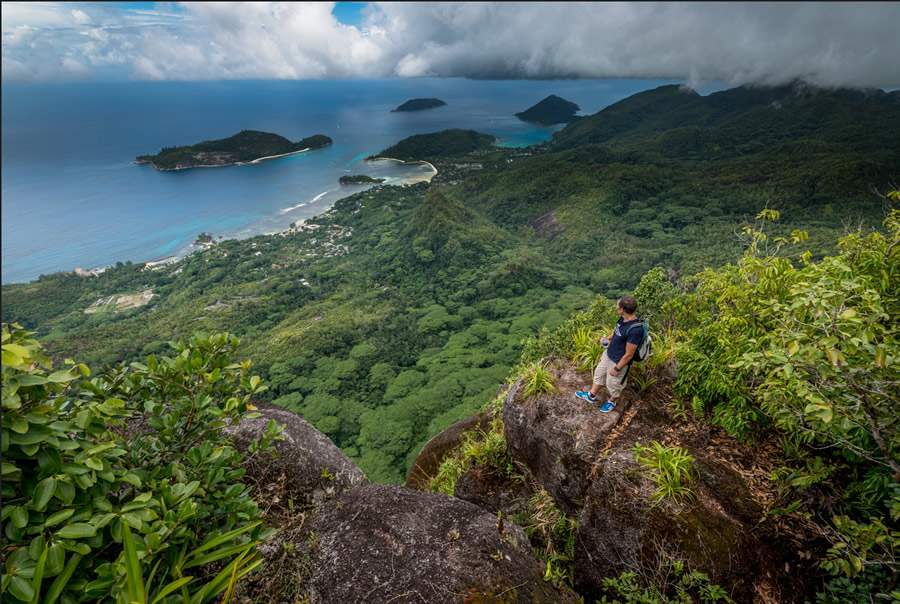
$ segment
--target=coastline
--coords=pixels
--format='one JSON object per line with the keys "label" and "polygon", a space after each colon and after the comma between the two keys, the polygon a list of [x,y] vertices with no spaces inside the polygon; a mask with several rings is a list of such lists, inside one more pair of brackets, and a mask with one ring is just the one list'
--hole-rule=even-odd
{"label": "coastline", "polygon": [[432,176],[429,178],[432,178],[438,174],[438,171],[433,164],[425,160],[413,160],[407,161],[389,157],[383,156],[374,157],[366,158],[365,161],[388,160],[404,164],[424,164],[430,167],[433,172]]}
{"label": "coastline", "polygon": [[[305,223],[312,217],[295,221],[293,226],[266,232],[239,237],[234,236],[217,239],[214,244],[202,244],[190,243],[177,253],[158,258],[152,260],[135,262],[135,264],[143,264],[142,270],[155,270],[179,263],[186,258],[194,253],[215,247],[215,243],[231,240],[249,238],[261,235],[268,236],[286,236],[306,229]],[[424,160],[412,160],[408,161],[387,157],[374,157],[364,161],[387,160],[403,164],[423,164],[428,166],[433,173],[426,178],[420,179],[411,178],[416,182],[422,182],[423,179],[429,182],[438,174],[437,168],[429,162]],[[402,182],[397,184],[374,183],[363,185],[354,185],[366,187],[359,191],[349,192],[336,198],[335,203],[340,200],[377,186],[405,186],[415,183]],[[337,189],[321,193],[309,202],[304,202],[296,207],[313,203],[329,192],[341,191]],[[254,160],[259,161],[305,152],[310,149],[305,149],[287,154]],[[95,268],[84,270],[85,274],[99,270]],[[195,166],[198,167],[224,167],[217,165],[212,166]],[[244,162],[236,165],[245,165],[252,162]],[[178,168],[173,170],[190,169],[188,168]],[[325,212],[330,211],[331,206]]]}
{"label": "coastline", "polygon": [[237,162],[231,165],[245,165],[256,164],[266,160],[279,158],[298,154],[306,152],[312,149],[308,147],[301,150],[291,152],[282,154],[261,157],[247,162]]}

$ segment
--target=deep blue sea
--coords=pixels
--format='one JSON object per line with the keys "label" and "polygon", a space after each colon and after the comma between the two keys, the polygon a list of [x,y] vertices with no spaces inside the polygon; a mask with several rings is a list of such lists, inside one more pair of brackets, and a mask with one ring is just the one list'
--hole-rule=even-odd
{"label": "deep blue sea", "polygon": [[[343,173],[374,173],[362,159],[407,136],[454,127],[469,128],[496,135],[501,145],[524,146],[547,140],[554,130],[523,123],[512,115],[553,93],[578,103],[587,115],[634,93],[669,82],[642,80],[491,81],[458,79],[397,79],[389,80],[315,81],[139,82],[2,85],[2,283],[26,281],[51,272],[103,266],[120,261],[151,261],[183,252],[201,231],[231,237],[270,232],[323,211],[344,193],[336,181]],[[244,129],[274,132],[294,140],[317,133],[329,135],[335,144],[325,149],[244,166],[164,172],[132,163],[136,155],[158,152],[160,148],[226,137]],[[416,113],[393,113],[389,110],[412,97],[439,97],[449,105]],[[381,168],[389,177],[403,177],[403,168]]]}

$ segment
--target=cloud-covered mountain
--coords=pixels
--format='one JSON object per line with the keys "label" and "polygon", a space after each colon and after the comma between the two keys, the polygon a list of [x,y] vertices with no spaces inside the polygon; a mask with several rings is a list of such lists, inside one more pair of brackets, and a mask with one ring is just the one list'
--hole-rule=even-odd
{"label": "cloud-covered mountain", "polygon": [[800,78],[821,85],[900,87],[900,40],[894,30],[900,19],[899,3],[786,3],[782,4],[692,3],[373,3],[365,8],[360,26],[342,24],[333,14],[333,3],[253,3],[157,3],[153,9],[140,10],[96,3],[4,3],[2,25],[2,63],[4,80],[54,80],[80,78],[186,79],[309,78],[451,76],[490,78],[636,77],[776,84]]}

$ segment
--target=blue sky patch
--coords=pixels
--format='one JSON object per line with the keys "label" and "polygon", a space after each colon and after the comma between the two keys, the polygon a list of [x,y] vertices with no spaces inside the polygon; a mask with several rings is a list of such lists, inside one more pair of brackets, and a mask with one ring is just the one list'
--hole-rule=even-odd
{"label": "blue sky patch", "polygon": [[362,24],[362,15],[363,9],[369,4],[366,2],[336,2],[332,12],[336,19],[343,24],[358,27]]}

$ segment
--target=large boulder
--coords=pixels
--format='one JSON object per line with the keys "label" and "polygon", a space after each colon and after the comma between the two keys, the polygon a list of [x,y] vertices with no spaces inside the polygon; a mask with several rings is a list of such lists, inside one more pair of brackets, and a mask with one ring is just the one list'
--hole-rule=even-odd
{"label": "large boulder", "polygon": [[515,602],[576,602],[572,591],[557,589],[543,580],[543,566],[533,557],[528,540],[521,528],[497,518],[474,505],[442,494],[418,492],[397,486],[368,485],[347,491],[329,505],[323,507],[311,524],[307,545],[312,573],[306,586],[312,603],[357,603],[380,602],[406,603]]}
{"label": "large boulder", "polygon": [[574,393],[590,385],[590,375],[577,373],[567,363],[557,363],[551,366],[556,387],[556,392],[529,397],[523,396],[521,379],[509,389],[503,411],[504,429],[510,455],[517,461],[525,465],[534,477],[554,498],[564,511],[571,513],[581,507],[585,492],[591,480],[593,467],[607,443],[611,431],[619,420],[628,402],[626,397],[613,412],[603,414],[598,412],[597,407],[575,398]]}
{"label": "large boulder", "polygon": [[696,497],[679,503],[669,501],[655,502],[652,496],[654,485],[636,463],[630,451],[616,450],[604,462],[599,476],[589,487],[579,518],[576,539],[576,578],[580,592],[599,596],[598,588],[605,577],[636,569],[644,569],[646,575],[652,576],[655,569],[665,569],[667,561],[683,560],[688,568],[705,571],[713,582],[727,586],[732,597],[739,602],[753,602],[754,585],[770,571],[763,545],[754,535],[752,524],[746,525],[732,516],[717,498],[700,485],[694,485]]}
{"label": "large boulder", "polygon": [[294,504],[314,504],[336,495],[346,489],[365,484],[367,479],[363,472],[327,437],[295,413],[271,404],[258,403],[259,417],[243,420],[236,425],[226,428],[226,432],[239,450],[246,452],[251,444],[265,433],[269,421],[273,420],[283,426],[283,439],[276,441],[273,453],[260,453],[245,455],[244,466],[247,471],[246,480],[256,484],[258,496],[284,497],[292,499]]}

